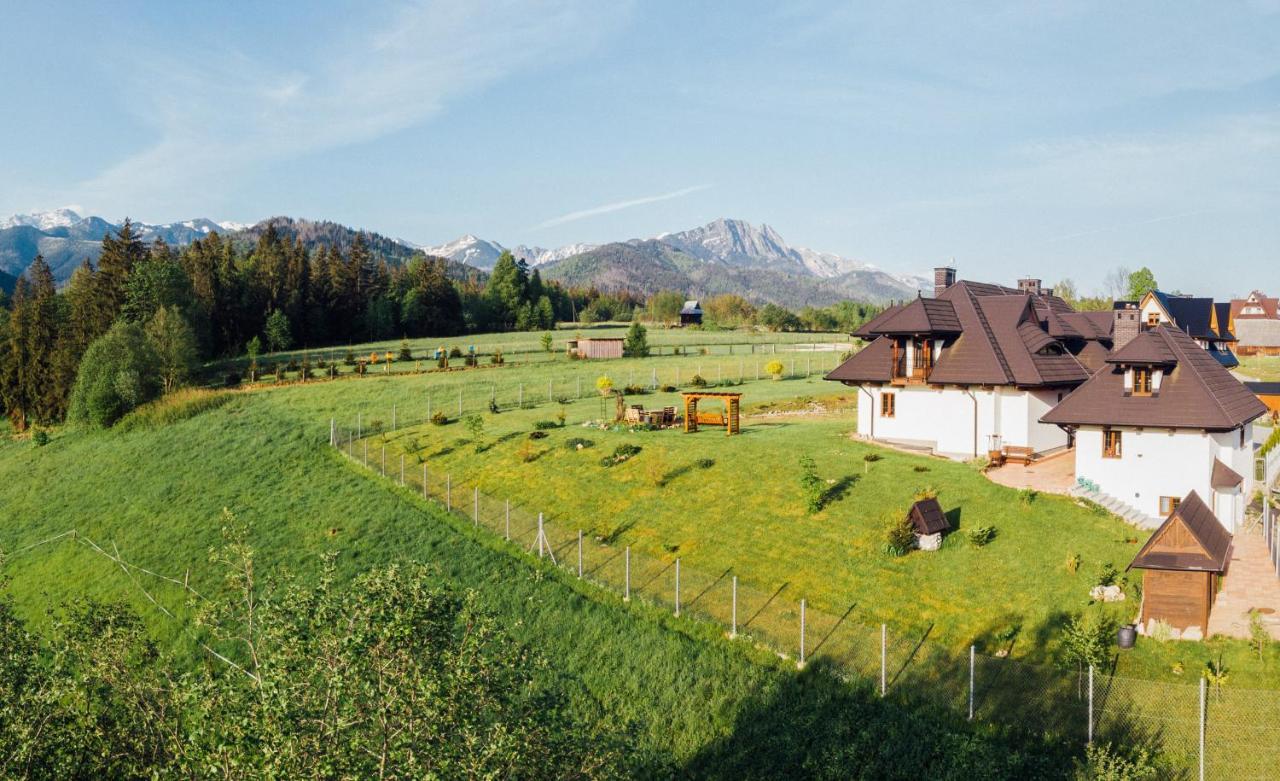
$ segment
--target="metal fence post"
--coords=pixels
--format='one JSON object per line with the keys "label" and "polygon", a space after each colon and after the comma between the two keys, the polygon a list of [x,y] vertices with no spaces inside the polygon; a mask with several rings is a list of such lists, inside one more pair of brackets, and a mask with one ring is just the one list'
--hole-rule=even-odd
{"label": "metal fence post", "polygon": [[330,446],[332,447],[337,446],[336,431],[336,423],[335,419],[331,417],[330,436]]}
{"label": "metal fence post", "polygon": [[972,721],[974,717],[975,689],[975,646],[971,645],[969,651],[969,674],[968,711],[968,720]]}
{"label": "metal fence post", "polygon": [[630,601],[631,596],[630,561],[630,546],[625,546],[624,557],[624,601]]}
{"label": "metal fence post", "polygon": [[473,519],[474,525],[479,526],[479,491],[478,486],[473,488]]}
{"label": "metal fence post", "polygon": [[674,590],[675,614],[678,618],[680,614],[680,560],[678,557],[675,561],[675,588]]}
{"label": "metal fence post", "polygon": [[583,532],[579,528],[577,538],[577,574],[578,578],[581,578],[583,574]]}
{"label": "metal fence post", "polygon": [[1088,715],[1087,738],[1087,744],[1091,745],[1093,741],[1094,721],[1094,679],[1095,669],[1093,664],[1090,664],[1088,680],[1089,684],[1088,701]]}
{"label": "metal fence post", "polygon": [[805,635],[806,601],[803,597],[800,601],[800,625],[799,648],[799,659],[798,666],[803,667],[805,663]]}
{"label": "metal fence post", "polygon": [[887,673],[887,624],[882,623],[881,630],[881,660],[880,683],[880,694],[882,698],[886,695]]}
{"label": "metal fence post", "polygon": [[732,618],[730,638],[736,638],[737,634],[738,581],[738,577],[735,574],[732,578]]}
{"label": "metal fence post", "polygon": [[1199,777],[1200,781],[1204,781],[1205,775],[1205,745],[1206,723],[1206,679],[1202,676],[1199,683],[1199,733],[1198,737],[1199,751]]}
{"label": "metal fence post", "polygon": [[510,502],[508,498],[505,502],[504,525],[504,537],[508,542],[510,539]]}

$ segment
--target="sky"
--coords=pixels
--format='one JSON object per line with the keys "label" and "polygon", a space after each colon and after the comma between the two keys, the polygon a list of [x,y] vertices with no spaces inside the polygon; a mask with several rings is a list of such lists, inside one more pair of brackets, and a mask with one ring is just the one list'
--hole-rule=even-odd
{"label": "sky", "polygon": [[1280,1],[928,3],[610,2],[591,0],[424,2],[31,2],[0,0],[6,34],[0,50],[0,215],[69,206],[104,217],[166,222],[199,217],[250,222],[274,215],[327,219],[428,245],[471,233],[503,243],[548,247],[650,236],[729,217],[772,225],[789,243],[853,257],[892,271],[924,271],[953,259],[963,278],[1008,282],[1022,275],[1072,280],[1087,294],[1117,267],[1150,266],[1163,288],[1220,296],[1280,286]]}

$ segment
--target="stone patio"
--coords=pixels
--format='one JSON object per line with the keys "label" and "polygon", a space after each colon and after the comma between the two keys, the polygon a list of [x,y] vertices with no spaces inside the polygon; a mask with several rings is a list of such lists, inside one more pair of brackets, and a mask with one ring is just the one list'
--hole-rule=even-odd
{"label": "stone patio", "polygon": [[1076,483],[1074,450],[1067,449],[1038,460],[1029,465],[1007,463],[1003,466],[987,470],[985,473],[989,479],[999,484],[1018,489],[1030,489],[1052,493],[1066,494]]}
{"label": "stone patio", "polygon": [[1249,638],[1249,611],[1256,608],[1263,612],[1263,621],[1274,639],[1280,640],[1280,580],[1270,562],[1260,526],[1256,525],[1251,529],[1239,533],[1234,537],[1232,554],[1224,580],[1210,614],[1209,635],[1221,635],[1239,638]]}

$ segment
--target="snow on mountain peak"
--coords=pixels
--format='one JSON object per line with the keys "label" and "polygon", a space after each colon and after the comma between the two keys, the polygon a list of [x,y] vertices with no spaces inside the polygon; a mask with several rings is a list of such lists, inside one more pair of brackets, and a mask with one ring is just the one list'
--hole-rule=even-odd
{"label": "snow on mountain peak", "polygon": [[69,227],[79,222],[84,218],[72,207],[64,207],[48,211],[13,215],[0,221],[0,229],[4,229],[21,226],[33,227],[43,231],[63,227]]}

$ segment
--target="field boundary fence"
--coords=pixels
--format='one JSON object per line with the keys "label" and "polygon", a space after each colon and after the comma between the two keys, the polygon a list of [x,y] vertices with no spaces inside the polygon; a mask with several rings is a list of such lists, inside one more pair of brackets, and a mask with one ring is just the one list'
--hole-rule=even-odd
{"label": "field boundary fence", "polygon": [[481,485],[475,476],[434,469],[423,456],[402,449],[410,422],[359,429],[330,421],[328,444],[356,466],[409,491],[523,552],[621,597],[624,602],[641,601],[670,610],[673,614],[716,624],[731,638],[754,643],[802,666],[821,661],[850,681],[869,686],[881,696],[942,709],[958,719],[990,723],[1084,745],[1099,742],[1148,748],[1180,772],[1179,778],[1273,778],[1272,758],[1280,752],[1280,691],[1212,687],[1204,676],[1194,683],[1180,684],[1116,675],[1113,663],[1070,669],[1010,659],[1006,652],[982,653],[973,645],[964,653],[930,640],[928,630],[914,633],[860,621],[857,603],[842,608],[816,607],[787,583],[765,586],[743,580],[734,569],[711,573],[683,564],[677,551],[662,556],[623,543],[627,524],[584,526],[558,514],[553,507],[534,507],[521,500],[517,491],[505,496]]}

